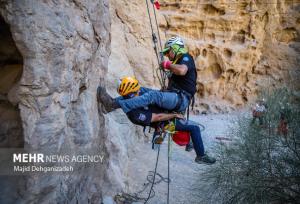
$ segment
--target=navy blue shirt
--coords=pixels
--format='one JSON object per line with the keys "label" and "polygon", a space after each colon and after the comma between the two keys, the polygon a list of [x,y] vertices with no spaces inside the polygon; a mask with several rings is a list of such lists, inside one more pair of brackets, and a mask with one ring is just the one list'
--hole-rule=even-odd
{"label": "navy blue shirt", "polygon": [[176,64],[181,65],[183,64],[186,65],[188,69],[187,73],[183,76],[172,74],[169,86],[169,88],[173,88],[186,91],[187,92],[192,95],[193,97],[196,91],[196,87],[197,75],[195,63],[193,58],[190,54],[186,53],[187,54],[183,54],[180,58],[176,63]]}
{"label": "navy blue shirt", "polygon": [[144,107],[135,109],[130,111],[126,114],[130,121],[135,124],[137,125],[146,126],[153,126],[154,124],[155,123],[151,123],[152,115],[152,113],[163,113],[164,111],[159,108],[155,106],[150,106],[148,107]]}

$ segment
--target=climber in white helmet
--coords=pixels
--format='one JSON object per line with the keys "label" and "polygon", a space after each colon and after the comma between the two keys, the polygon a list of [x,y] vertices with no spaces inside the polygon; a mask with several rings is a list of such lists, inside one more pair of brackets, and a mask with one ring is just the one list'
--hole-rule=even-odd
{"label": "climber in white helmet", "polygon": [[[163,54],[169,59],[162,62],[161,65],[164,69],[169,70],[172,74],[169,79],[169,83],[167,89],[163,91],[155,90],[147,88],[143,88],[144,92],[137,97],[132,98],[124,100],[117,100],[108,95],[104,87],[98,87],[97,92],[97,97],[104,107],[106,112],[110,112],[118,108],[122,108],[122,110],[126,113],[136,108],[145,107],[149,105],[155,105],[161,108],[169,111],[184,112],[189,105],[196,91],[196,85],[197,75],[194,61],[191,55],[187,51],[181,38],[177,36],[171,38],[166,42],[163,50]],[[125,89],[129,89],[135,85],[133,81],[131,85],[130,82],[127,87],[122,87]]]}

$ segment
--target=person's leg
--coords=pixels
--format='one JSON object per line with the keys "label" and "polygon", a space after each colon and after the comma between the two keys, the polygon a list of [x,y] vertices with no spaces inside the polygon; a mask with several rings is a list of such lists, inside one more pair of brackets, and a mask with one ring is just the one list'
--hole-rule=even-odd
{"label": "person's leg", "polygon": [[188,121],[180,119],[182,120],[176,120],[176,131],[186,131],[190,132],[191,137],[195,151],[197,156],[204,156],[204,147],[201,135],[199,126],[194,124],[192,121]]}
{"label": "person's leg", "polygon": [[185,150],[186,151],[190,152],[191,151],[194,149],[192,140],[190,140],[190,142],[186,145]]}
{"label": "person's leg", "polygon": [[178,112],[182,112],[186,110],[190,103],[189,99],[185,96],[181,99],[183,99],[179,108]]}
{"label": "person's leg", "polygon": [[139,96],[129,99],[123,100],[119,100],[117,101],[120,106],[125,113],[129,112],[131,110],[142,107],[145,107],[149,105],[155,105],[159,106],[159,107],[167,110],[171,110],[175,108],[178,101],[178,96],[176,93],[172,92],[164,92],[153,90],[148,90],[143,95]]}
{"label": "person's leg", "polygon": [[97,98],[104,108],[103,112],[107,113],[119,108],[123,108],[121,109],[126,113],[133,109],[137,108],[144,107],[151,104],[155,104],[160,107],[168,110],[172,110],[176,105],[178,101],[178,97],[176,93],[166,92],[161,92],[157,90],[150,89],[145,87],[141,87],[140,91],[141,95],[134,98],[128,99],[126,99],[123,97],[112,98],[106,91],[105,87],[99,86],[97,89]]}
{"label": "person's leg", "polygon": [[216,159],[207,155],[204,151],[204,147],[201,135],[199,126],[195,123],[192,121],[181,120],[183,119],[179,120],[177,120],[176,125],[176,130],[181,131],[189,131],[191,136],[196,154],[195,162],[198,163],[208,164],[212,164],[216,162]]}
{"label": "person's leg", "polygon": [[141,87],[140,90],[140,95],[142,95],[147,92],[154,91],[160,91],[158,90],[157,90],[145,87]]}
{"label": "person's leg", "polygon": [[120,106],[116,101],[121,99],[124,97],[118,97],[115,99],[110,96],[106,91],[105,87],[101,86],[100,85],[97,89],[97,101],[101,104],[104,109],[101,110],[105,113],[108,113],[117,109],[121,107]]}

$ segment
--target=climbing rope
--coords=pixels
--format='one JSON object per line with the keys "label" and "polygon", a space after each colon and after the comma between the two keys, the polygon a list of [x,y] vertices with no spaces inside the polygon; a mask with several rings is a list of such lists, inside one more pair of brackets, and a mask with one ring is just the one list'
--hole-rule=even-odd
{"label": "climbing rope", "polygon": [[157,39],[156,35],[154,31],[153,25],[150,13],[150,9],[149,5],[148,0],[144,0],[146,1],[148,16],[150,24],[151,31],[152,35],[152,39],[155,52],[157,58],[158,66],[160,63],[160,61],[157,49]]}
{"label": "climbing rope", "polygon": [[[152,180],[150,189],[147,199],[145,200],[145,204],[147,203],[151,196],[151,192],[154,192],[153,187],[155,183],[155,177],[157,173],[156,171],[157,171],[158,162],[160,150],[160,145],[158,146],[158,150],[157,157],[155,167],[153,175],[153,179]],[[154,193],[153,193],[154,195],[153,196],[156,194]]]}
{"label": "climbing rope", "polygon": [[[149,171],[146,179],[147,181],[148,182],[144,183],[143,188],[139,191],[135,193],[131,194],[127,193],[122,193],[115,196],[115,201],[127,204],[134,202],[142,202],[145,204],[151,199],[155,196],[154,186],[162,182],[164,182],[168,183],[167,192],[167,204],[169,204],[170,194],[170,181],[171,183],[170,174],[170,163],[171,153],[172,147],[171,149],[173,134],[175,133],[176,119],[173,123],[169,121],[169,127],[168,125],[164,127],[159,129],[159,134],[165,138],[167,134],[168,140],[168,152],[167,157],[168,155],[167,170],[167,177],[163,177],[160,173],[157,172],[158,163],[160,154],[160,144],[158,144],[156,160],[155,165],[155,167],[153,171]],[[150,189],[147,197],[145,197],[139,196],[147,190],[150,185]],[[199,123],[194,122],[203,129],[201,131],[205,131],[205,127]]]}
{"label": "climbing rope", "polygon": [[199,126],[200,130],[200,132],[204,132],[205,130],[205,126],[203,124],[193,121],[192,122]]}
{"label": "climbing rope", "polygon": [[[166,88],[166,83],[167,75],[165,71],[160,65],[162,63],[159,63],[163,60],[162,47],[161,37],[160,34],[159,29],[156,12],[154,5],[154,1],[152,0],[151,0],[155,21],[157,31],[158,39],[157,38],[156,33],[154,30],[154,26],[151,17],[150,12],[150,8],[148,0],[144,0],[146,1],[148,17],[149,19],[152,36],[153,45],[154,49],[158,64],[158,68],[156,70],[156,74],[160,84],[163,90],[167,89]],[[157,45],[159,40],[159,50]]]}
{"label": "climbing rope", "polygon": [[[168,136],[168,171],[168,175],[166,179],[158,173],[157,174],[157,169],[160,151],[160,144],[158,145],[158,149],[155,166],[154,171],[149,171],[147,178],[148,182],[144,184],[144,188],[138,192],[133,194],[123,193],[120,195],[115,196],[115,200],[126,202],[137,202],[141,201],[146,204],[149,200],[155,196],[155,191],[153,190],[153,186],[163,181],[168,183],[167,194],[167,204],[169,204],[170,192],[170,168],[171,142],[171,138],[176,131],[171,132],[167,132],[163,133],[165,131],[160,129],[160,135],[165,134],[169,135]],[[150,12],[150,8],[148,0],[145,0],[146,2],[147,9],[150,25],[152,37],[154,51],[157,59],[158,67],[156,70],[156,74],[162,89],[162,90],[166,90],[166,81],[168,77],[168,73],[160,66],[162,60],[163,62],[162,45],[157,18],[156,11],[154,6],[154,2],[155,1],[151,0],[154,16],[156,27],[156,33],[154,30],[154,26],[151,17]],[[141,194],[147,189],[150,184],[151,184],[149,192],[147,198],[138,196]],[[156,181],[156,176],[158,176],[160,180]],[[174,63],[179,59],[178,57]],[[157,38],[158,34],[158,40]],[[175,122],[176,125],[176,119]],[[158,44],[159,41],[159,46]],[[157,35],[156,34],[157,31]],[[204,130],[204,126],[203,127]]]}
{"label": "climbing rope", "polygon": [[202,132],[205,131],[205,126],[199,123],[196,124],[200,127],[200,131]]}
{"label": "climbing rope", "polygon": [[157,18],[156,11],[153,0],[151,0],[152,5],[154,13],[155,20],[156,24],[156,27],[158,35],[160,48],[160,51],[162,51],[162,44],[160,35],[158,23]]}
{"label": "climbing rope", "polygon": [[170,198],[169,194],[170,196],[169,190],[170,192],[170,149],[171,141],[170,137],[171,139],[171,135],[169,132],[168,137],[168,175],[167,173],[168,177],[168,179],[169,183],[168,181],[167,196],[167,204],[169,204],[169,196]]}
{"label": "climbing rope", "polygon": [[[144,185],[143,189],[139,191],[136,193],[131,194],[127,193],[124,193],[116,195],[114,199],[117,202],[127,203],[138,202],[144,202],[144,204],[146,204],[149,200],[155,196],[155,192],[153,188],[156,185],[162,182],[166,182],[169,183],[169,178],[164,177],[159,173],[157,171],[158,164],[160,152],[160,146],[159,144],[158,148],[155,166],[154,171],[149,171],[146,179],[147,181]],[[150,189],[147,197],[143,197],[139,196],[141,194],[146,190],[150,185]],[[157,178],[158,176],[158,180]]]}

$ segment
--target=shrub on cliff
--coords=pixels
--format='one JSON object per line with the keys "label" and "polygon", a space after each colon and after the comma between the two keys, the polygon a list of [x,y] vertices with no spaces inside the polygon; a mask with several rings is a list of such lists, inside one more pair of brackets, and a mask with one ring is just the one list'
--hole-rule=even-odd
{"label": "shrub on cliff", "polygon": [[[241,117],[235,122],[236,126],[232,128],[230,134],[233,140],[230,144],[219,144],[216,149],[218,161],[215,165],[208,169],[202,177],[201,185],[206,185],[200,189],[207,189],[207,198],[211,201],[217,201],[223,203],[300,203],[300,197],[300,104],[291,97],[291,92],[286,89],[275,90],[272,94],[264,94],[268,109],[264,116],[264,123],[262,126],[257,124],[251,124],[251,118],[247,117]],[[284,131],[278,129],[279,124],[286,125]]]}

